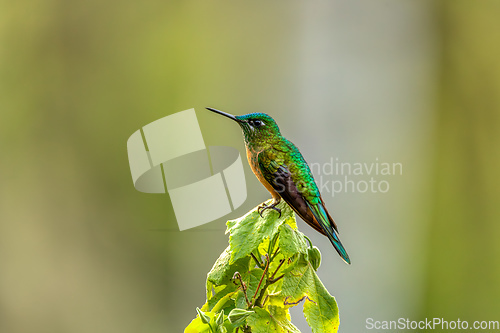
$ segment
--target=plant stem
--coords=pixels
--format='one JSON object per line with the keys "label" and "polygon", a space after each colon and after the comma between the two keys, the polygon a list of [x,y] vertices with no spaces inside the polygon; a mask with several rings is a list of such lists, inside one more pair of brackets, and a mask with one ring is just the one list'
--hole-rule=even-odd
{"label": "plant stem", "polygon": [[271,280],[275,278],[274,277],[285,261],[285,259],[282,259],[281,261],[280,259],[280,263],[274,273],[272,274],[270,278]]}
{"label": "plant stem", "polygon": [[281,275],[281,276],[275,279],[271,279],[269,280],[270,284],[273,284],[280,280],[280,279],[284,277],[284,274]]}
{"label": "plant stem", "polygon": [[[266,252],[266,266],[263,273],[256,290],[254,295],[252,299],[256,299],[254,298],[256,297],[260,287],[265,275],[266,275],[267,271],[269,267],[270,262],[268,254]],[[264,290],[266,289],[265,287]]]}
{"label": "plant stem", "polygon": [[256,263],[259,268],[263,269],[264,266],[256,256],[253,252],[251,254],[252,258],[256,261]]}
{"label": "plant stem", "polygon": [[242,280],[241,274],[238,272],[237,271],[234,275],[239,279],[243,293],[244,293],[245,299],[247,303],[247,306],[250,307],[251,305],[251,304],[247,296],[247,290],[246,286]]}
{"label": "plant stem", "polygon": [[271,283],[270,284],[269,280],[266,280],[266,282],[263,287],[259,296],[255,302],[255,305],[261,307],[262,307],[262,300],[264,296],[265,292]]}
{"label": "plant stem", "polygon": [[271,255],[277,240],[279,233],[276,233],[272,239],[271,238],[269,243],[268,250],[269,251],[267,251],[269,255]]}
{"label": "plant stem", "polygon": [[310,239],[305,235],[304,236],[308,242],[311,249],[312,247],[313,249],[313,245]]}

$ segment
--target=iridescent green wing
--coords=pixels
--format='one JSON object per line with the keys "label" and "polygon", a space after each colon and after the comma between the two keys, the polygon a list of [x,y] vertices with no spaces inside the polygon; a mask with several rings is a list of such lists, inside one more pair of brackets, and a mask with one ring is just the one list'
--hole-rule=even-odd
{"label": "iridescent green wing", "polygon": [[265,179],[273,188],[292,208],[303,220],[316,230],[327,236],[338,253],[346,263],[350,264],[350,259],[346,251],[339,238],[337,228],[333,219],[326,209],[308,166],[299,151],[292,144],[293,149],[282,158],[284,154],[271,150],[262,151],[258,156],[258,161],[259,167]]}
{"label": "iridescent green wing", "polygon": [[288,166],[283,163],[284,159],[280,159],[280,155],[272,151],[264,151],[258,154],[258,164],[261,172],[265,179],[288,205],[307,223],[316,230],[321,233],[327,235],[319,223],[315,220],[313,215],[309,208],[305,199],[297,187]]}

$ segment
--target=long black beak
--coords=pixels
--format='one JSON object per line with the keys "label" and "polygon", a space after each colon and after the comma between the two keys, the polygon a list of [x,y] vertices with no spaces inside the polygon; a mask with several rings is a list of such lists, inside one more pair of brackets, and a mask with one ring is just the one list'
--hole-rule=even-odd
{"label": "long black beak", "polygon": [[237,122],[240,122],[240,120],[235,117],[236,116],[230,114],[213,108],[207,107],[206,109],[210,111],[214,112],[227,117]]}

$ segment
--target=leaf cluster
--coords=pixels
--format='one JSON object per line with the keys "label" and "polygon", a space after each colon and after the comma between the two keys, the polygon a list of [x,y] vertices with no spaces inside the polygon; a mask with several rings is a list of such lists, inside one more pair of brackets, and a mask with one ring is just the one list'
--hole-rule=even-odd
{"label": "leaf cluster", "polygon": [[321,256],[317,247],[313,247],[309,239],[297,229],[295,214],[287,204],[283,202],[276,207],[281,209],[281,217],[276,211],[268,210],[260,217],[257,207],[239,219],[228,221],[226,233],[230,234],[229,245],[219,257],[208,274],[206,284],[207,301],[198,312],[198,316],[185,328],[185,333],[224,333],[301,332],[290,321],[289,308],[297,305],[303,302],[303,313],[309,325],[314,333],[337,332],[339,323],[338,307],[334,297],[329,294],[316,273],[320,264]]}

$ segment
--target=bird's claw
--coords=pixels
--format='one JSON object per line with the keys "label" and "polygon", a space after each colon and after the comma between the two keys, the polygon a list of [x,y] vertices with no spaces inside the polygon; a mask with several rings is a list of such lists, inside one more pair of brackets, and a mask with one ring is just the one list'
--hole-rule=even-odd
{"label": "bird's claw", "polygon": [[279,213],[279,217],[278,218],[282,217],[281,216],[281,209],[274,207],[271,208],[273,209]]}
{"label": "bird's claw", "polygon": [[261,217],[263,217],[262,214],[261,209],[263,209],[267,208],[267,205],[263,204],[258,207],[258,212]]}
{"label": "bird's claw", "polygon": [[279,217],[281,217],[281,209],[276,207],[276,204],[270,205],[268,205],[264,203],[258,207],[258,212],[261,217],[263,217],[262,213],[267,209],[272,209],[278,212],[279,213]]}

